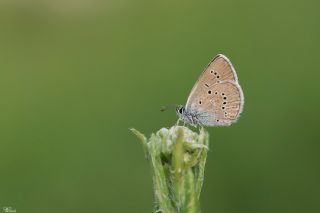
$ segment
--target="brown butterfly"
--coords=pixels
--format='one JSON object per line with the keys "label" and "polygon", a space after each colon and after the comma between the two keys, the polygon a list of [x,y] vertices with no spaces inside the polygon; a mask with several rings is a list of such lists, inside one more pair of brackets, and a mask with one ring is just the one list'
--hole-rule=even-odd
{"label": "brown butterfly", "polygon": [[184,122],[195,126],[199,125],[204,126],[229,126],[236,121],[243,109],[244,99],[243,93],[241,87],[238,82],[237,74],[230,61],[226,56],[219,54],[212,60],[202,73],[192,89],[185,106],[177,106],[176,111],[180,119]]}

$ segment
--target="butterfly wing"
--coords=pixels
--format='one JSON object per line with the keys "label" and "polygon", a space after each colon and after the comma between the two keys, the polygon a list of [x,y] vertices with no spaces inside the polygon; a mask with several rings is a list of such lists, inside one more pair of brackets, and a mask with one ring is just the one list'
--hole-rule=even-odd
{"label": "butterfly wing", "polygon": [[201,124],[208,126],[222,126],[229,125],[237,120],[238,117],[242,110],[244,100],[242,90],[238,82],[236,73],[231,63],[227,57],[222,55],[217,55],[203,72],[194,86],[191,92],[186,105],[186,110],[197,116],[197,118]]}
{"label": "butterfly wing", "polygon": [[239,116],[242,111],[243,105],[243,96],[241,88],[236,82],[227,81],[223,81],[213,85],[208,88],[204,88],[197,98],[197,102],[193,103],[191,109],[193,113],[197,118],[202,125],[209,126],[227,126],[235,122]]}
{"label": "butterfly wing", "polygon": [[236,72],[235,71],[229,59],[225,56],[221,54],[220,54],[213,58],[213,59],[208,65],[198,79],[191,91],[187,101],[186,106],[187,107],[189,106],[191,101],[197,96],[199,91],[201,91],[201,87],[203,86],[207,86],[208,87],[221,81],[232,81],[236,82],[238,81]]}

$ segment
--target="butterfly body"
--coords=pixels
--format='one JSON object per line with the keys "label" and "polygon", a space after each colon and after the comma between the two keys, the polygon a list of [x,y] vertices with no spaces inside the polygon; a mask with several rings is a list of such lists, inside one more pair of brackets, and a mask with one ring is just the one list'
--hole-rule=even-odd
{"label": "butterfly body", "polygon": [[238,81],[237,75],[230,61],[226,56],[219,54],[212,60],[200,76],[193,88],[189,96],[185,106],[178,106],[176,109],[179,119],[186,123],[197,126],[197,125],[206,126],[229,126],[236,121],[243,109],[244,99],[242,89]]}
{"label": "butterfly body", "polygon": [[181,120],[185,123],[187,123],[195,126],[199,125],[203,125],[199,119],[200,116],[197,111],[185,110],[187,109],[183,106],[178,106],[176,109],[177,115],[178,115],[180,120]]}

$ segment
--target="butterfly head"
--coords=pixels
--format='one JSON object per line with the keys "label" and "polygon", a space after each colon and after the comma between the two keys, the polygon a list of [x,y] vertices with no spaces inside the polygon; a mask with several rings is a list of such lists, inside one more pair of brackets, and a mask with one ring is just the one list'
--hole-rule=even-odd
{"label": "butterfly head", "polygon": [[181,105],[180,105],[176,107],[176,112],[179,117],[180,118],[184,118],[185,116],[185,107]]}
{"label": "butterfly head", "polygon": [[197,126],[196,125],[200,123],[197,123],[197,119],[195,115],[191,112],[186,109],[185,107],[180,105],[176,107],[176,112],[180,120],[184,122],[185,123],[193,125]]}

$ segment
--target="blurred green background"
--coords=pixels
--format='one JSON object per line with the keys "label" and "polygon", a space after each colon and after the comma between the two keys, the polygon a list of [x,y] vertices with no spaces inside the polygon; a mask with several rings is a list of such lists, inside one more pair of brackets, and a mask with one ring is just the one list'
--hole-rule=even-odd
{"label": "blurred green background", "polygon": [[19,212],[80,212],[151,212],[153,207],[152,180],[148,162],[144,160],[141,146],[127,128],[134,127],[149,135],[161,128],[173,125],[177,119],[174,110],[164,113],[159,112],[160,106],[168,104],[184,104],[193,85],[204,68],[213,56],[222,52],[230,58],[236,68],[246,101],[243,113],[238,123],[228,128],[208,128],[211,136],[210,149],[201,201],[203,212],[236,213],[249,213],[320,212],[320,139],[319,135],[320,83],[319,49],[320,45],[320,1],[277,0],[261,1],[246,0],[206,1],[184,1],[110,0],[102,2],[95,0],[36,0],[32,1],[0,0],[0,207],[10,206]]}

